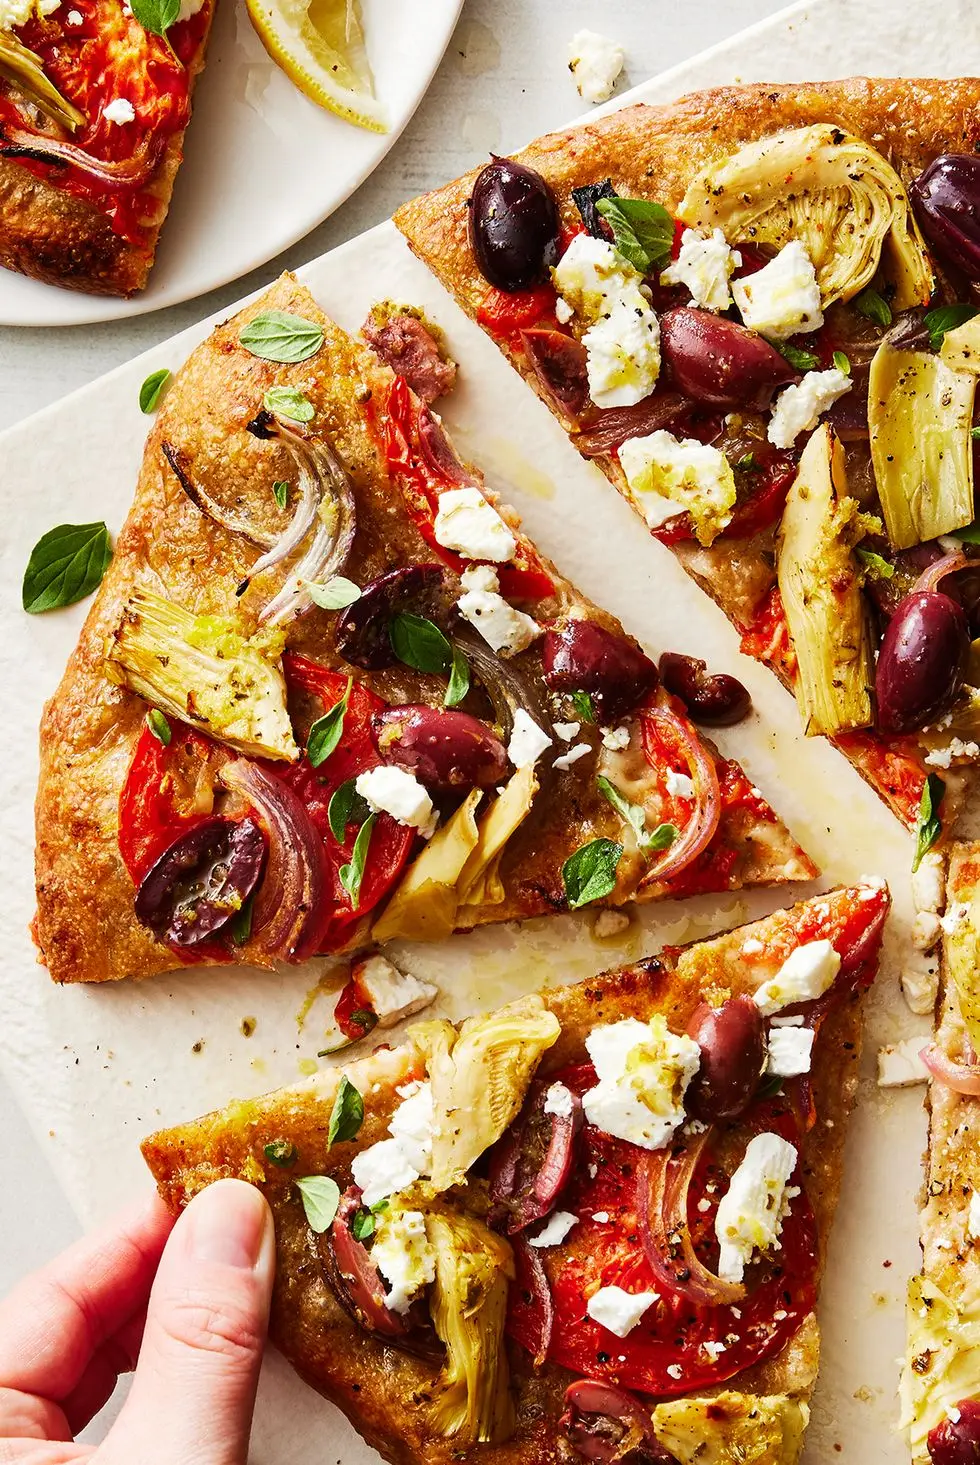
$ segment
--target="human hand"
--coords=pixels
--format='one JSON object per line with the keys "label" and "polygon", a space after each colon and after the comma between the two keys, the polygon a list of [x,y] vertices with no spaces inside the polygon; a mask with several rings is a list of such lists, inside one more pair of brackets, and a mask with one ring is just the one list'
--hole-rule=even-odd
{"label": "human hand", "polygon": [[[26,1279],[0,1307],[0,1465],[245,1465],[254,1401],[267,1324],[275,1264],[273,1221],[267,1203],[255,1187],[232,1180],[215,1183],[198,1195],[175,1223],[157,1196],[109,1227],[82,1240],[42,1270]],[[109,1399],[121,1374],[136,1369],[130,1394],[104,1442],[96,1448],[72,1441]]]}

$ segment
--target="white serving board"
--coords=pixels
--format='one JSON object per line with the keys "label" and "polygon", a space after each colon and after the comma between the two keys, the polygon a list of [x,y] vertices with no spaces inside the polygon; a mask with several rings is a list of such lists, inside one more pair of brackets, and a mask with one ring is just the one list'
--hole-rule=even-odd
{"label": "white serving board", "polygon": [[[847,764],[824,741],[802,739],[793,702],[765,669],[739,657],[733,629],[662,548],[645,534],[596,469],[579,460],[548,413],[410,253],[391,225],[385,225],[304,268],[302,275],[326,310],[354,331],[375,299],[390,296],[418,304],[443,326],[463,370],[444,414],[461,447],[523,513],[528,530],[584,591],[616,613],[655,654],[669,645],[736,671],[753,693],[758,716],[718,736],[724,751],[739,757],[825,871],[825,885],[875,872],[889,878],[896,903],[886,959],[870,1008],[862,1094],[848,1146],[848,1166],[822,1302],[823,1364],[806,1459],[898,1465],[906,1451],[894,1434],[896,1359],[903,1349],[902,1301],[906,1279],[917,1263],[915,1200],[924,1132],[921,1090],[882,1096],[873,1085],[874,1053],[880,1044],[925,1028],[903,1007],[896,967],[911,917],[908,888],[910,839]],[[301,1009],[325,964],[272,977],[250,972],[193,972],[145,982],[58,990],[37,966],[26,928],[33,909],[31,808],[36,777],[35,731],[43,700],[55,687],[85,608],[32,619],[19,610],[19,585],[31,545],[53,523],[103,517],[117,529],[129,507],[147,425],[137,408],[138,384],[156,366],[176,368],[212,325],[206,321],[0,437],[0,479],[7,504],[0,549],[0,685],[6,693],[5,757],[0,765],[0,837],[4,854],[0,994],[0,1063],[80,1218],[94,1222],[146,1183],[137,1141],[149,1130],[297,1078],[310,1067],[331,1001],[322,995],[301,1026]],[[851,72],[957,75],[980,64],[980,45],[970,0],[819,0],[793,8],[632,92],[627,99],[666,100],[701,85],[737,80],[825,77]],[[409,967],[440,982],[452,1015],[497,1003],[527,986],[573,979],[763,912],[802,891],[697,900],[683,907],[648,908],[621,940],[597,943],[588,913],[493,930],[402,953]],[[334,1411],[301,1386],[276,1356],[265,1371],[253,1445],[255,1462],[368,1465],[376,1459]],[[253,1037],[240,1031],[245,1016],[257,1019]],[[927,62],[920,60],[919,37],[928,37]]]}

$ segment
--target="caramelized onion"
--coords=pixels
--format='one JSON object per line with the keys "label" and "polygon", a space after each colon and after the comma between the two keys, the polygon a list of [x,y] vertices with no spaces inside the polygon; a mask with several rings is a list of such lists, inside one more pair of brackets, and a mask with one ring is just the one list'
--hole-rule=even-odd
{"label": "caramelized onion", "polygon": [[585,346],[572,336],[552,329],[535,328],[521,332],[521,342],[535,373],[536,381],[542,396],[568,428],[580,427],[580,418],[589,404]]}
{"label": "caramelized onion", "polygon": [[77,145],[44,134],[16,128],[4,123],[0,129],[0,156],[12,159],[22,159],[76,168],[112,192],[132,192],[144,188],[159,168],[166,142],[164,135],[148,134],[138,143],[129,157],[111,162],[94,157]]}
{"label": "caramelized onion", "polygon": [[934,591],[938,589],[943,579],[949,575],[968,567],[980,568],[977,561],[969,559],[962,550],[945,555],[927,566],[914,585],[910,593],[914,594],[921,591]]}
{"label": "caramelized onion", "polygon": [[669,741],[680,743],[694,787],[695,810],[686,827],[658,861],[652,864],[643,877],[640,888],[674,878],[689,866],[709,845],[717,830],[721,814],[721,797],[716,767],[712,758],[688,723],[668,706],[659,705],[647,708],[640,715],[644,747],[652,766],[656,768],[659,764],[650,745],[656,730],[662,728],[669,732]]}
{"label": "caramelized onion", "polygon": [[[572,1110],[568,1115],[544,1113],[549,1085],[536,1083],[521,1115],[495,1148],[490,1170],[490,1198],[505,1213],[504,1228],[512,1237],[551,1213],[570,1176],[576,1137],[583,1123],[581,1098],[570,1094]],[[547,1132],[547,1144],[541,1154],[541,1138]],[[541,1155],[536,1164],[534,1151]]]}
{"label": "caramelized onion", "polygon": [[417,419],[418,442],[422,458],[431,472],[437,477],[458,487],[470,486],[482,489],[479,479],[467,470],[459,458],[443,427],[426,404],[422,403],[418,408]]}
{"label": "caramelized onion", "polygon": [[689,412],[692,405],[686,397],[678,393],[667,392],[661,395],[655,393],[634,406],[605,409],[587,430],[572,434],[572,443],[584,457],[591,458],[606,456],[612,453],[628,439],[649,434],[662,429],[669,429]]}
{"label": "caramelized onion", "polygon": [[[510,661],[506,661],[495,653],[477,630],[461,622],[452,628],[451,639],[464,653],[477,674],[494,710],[495,718],[501,729],[501,738],[505,744],[509,741],[516,711],[522,707],[542,730],[551,725],[551,714],[547,705],[543,687],[534,676],[526,676]],[[539,773],[551,765],[546,756],[539,761]]]}
{"label": "caramelized onion", "polygon": [[980,1096],[980,1062],[961,1063],[949,1058],[937,1044],[931,1043],[921,1050],[920,1057],[934,1078],[955,1092],[966,1096]]}
{"label": "caramelized onion", "polygon": [[712,1138],[713,1130],[709,1128],[692,1139],[683,1153],[672,1156],[668,1150],[646,1153],[637,1167],[637,1201],[640,1232],[646,1258],[656,1278],[665,1286],[699,1306],[728,1305],[739,1302],[747,1294],[744,1285],[726,1282],[706,1267],[697,1256],[690,1233],[687,1208],[690,1183],[704,1150]]}
{"label": "caramelized onion", "polygon": [[255,527],[247,516],[240,515],[211,498],[204,488],[191,477],[185,465],[184,457],[173,444],[165,441],[161,443],[161,450],[183,491],[199,511],[230,532],[241,536],[258,547],[267,550],[275,543],[274,537]]}

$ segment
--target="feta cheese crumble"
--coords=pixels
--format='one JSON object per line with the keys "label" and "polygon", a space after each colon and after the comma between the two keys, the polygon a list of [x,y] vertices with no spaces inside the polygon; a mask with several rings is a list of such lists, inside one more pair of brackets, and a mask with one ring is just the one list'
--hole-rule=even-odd
{"label": "feta cheese crumble", "polygon": [[581,742],[577,744],[564,754],[554,759],[554,766],[556,770],[567,771],[578,761],[592,751],[590,743]]}
{"label": "feta cheese crumble", "polygon": [[581,724],[577,721],[570,722],[556,722],[553,724],[554,730],[559,739],[566,743],[571,743],[580,730]]}
{"label": "feta cheese crumble", "polygon": [[429,794],[413,774],[393,766],[381,765],[358,775],[355,784],[356,792],[363,797],[374,812],[386,812],[403,825],[423,831],[430,830],[433,824],[433,805]]}
{"label": "feta cheese crumble", "polygon": [[435,1251],[427,1239],[424,1213],[408,1210],[381,1214],[376,1224],[375,1238],[371,1250],[371,1257],[388,1286],[386,1304],[391,1310],[404,1315],[422,1289],[435,1280]]}
{"label": "feta cheese crumble", "polygon": [[816,999],[829,989],[836,977],[841,965],[841,958],[828,939],[821,939],[800,945],[786,958],[776,975],[762,984],[754,995],[754,1001],[764,1016],[770,1016],[784,1007],[800,1002]]}
{"label": "feta cheese crumble", "polygon": [[660,334],[658,320],[641,288],[644,278],[611,244],[588,235],[576,235],[552,273],[557,291],[590,327],[581,339],[587,354],[586,366],[591,398],[600,407],[631,406],[648,396],[657,382],[660,366]]}
{"label": "feta cheese crumble", "polygon": [[730,248],[721,229],[716,227],[708,237],[694,229],[687,228],[683,231],[678,258],[660,276],[660,284],[685,286],[690,292],[695,304],[711,311],[720,312],[726,310],[732,302],[730,279],[733,272],[742,262],[740,253]]}
{"label": "feta cheese crumble", "polygon": [[946,890],[945,863],[943,856],[935,851],[931,851],[922,856],[918,868],[911,874],[911,891],[914,907],[917,912],[937,913],[944,907]]}
{"label": "feta cheese crumble", "polygon": [[552,740],[539,726],[524,709],[520,708],[514,714],[513,728],[507,749],[508,756],[515,767],[519,769],[534,764],[547,748],[552,745]]}
{"label": "feta cheese crumble", "polygon": [[409,973],[400,971],[382,955],[374,954],[354,964],[351,974],[367,998],[381,1028],[391,1027],[404,1018],[423,1010],[435,1000],[439,990],[435,985],[421,980]]}
{"label": "feta cheese crumble", "polygon": [[980,1195],[975,1190],[971,1195],[968,1211],[966,1230],[967,1237],[972,1240],[980,1240]]}
{"label": "feta cheese crumble", "polygon": [[772,1028],[768,1037],[768,1052],[767,1073],[774,1076],[791,1077],[809,1073],[811,1066],[811,1057],[815,1034],[813,1030],[795,1026],[785,1026]]}
{"label": "feta cheese crumble", "polygon": [[725,1281],[736,1283],[743,1281],[745,1268],[756,1251],[764,1252],[776,1245],[789,1201],[799,1192],[787,1184],[797,1164],[797,1151],[792,1144],[772,1133],[762,1133],[753,1137],[719,1204],[715,1221],[715,1231],[720,1249],[718,1275]]}
{"label": "feta cheese crumble", "polygon": [[574,1107],[573,1094],[562,1082],[555,1082],[547,1090],[543,1107],[544,1114],[559,1117],[571,1117]]}
{"label": "feta cheese crumble", "polygon": [[980,745],[972,741],[964,741],[954,736],[947,746],[933,750],[926,755],[924,761],[927,766],[945,769],[949,769],[954,759],[963,759],[974,761],[980,758]]}
{"label": "feta cheese crumble", "polygon": [[571,1212],[556,1211],[548,1219],[546,1223],[536,1236],[529,1238],[529,1245],[535,1248],[546,1248],[561,1244],[566,1238],[579,1219]]}
{"label": "feta cheese crumble", "polygon": [[66,16],[66,23],[74,27],[81,26],[84,22],[84,17],[77,9],[71,9]]}
{"label": "feta cheese crumble", "polygon": [[118,125],[134,122],[136,114],[131,102],[124,98],[116,98],[103,108],[103,116],[105,120]]}
{"label": "feta cheese crumble", "polygon": [[511,606],[499,593],[499,578],[489,566],[475,566],[463,572],[461,579],[463,593],[457,602],[457,609],[464,619],[477,629],[493,650],[512,655],[525,650],[542,633],[542,628],[533,618]]}
{"label": "feta cheese crumble", "polygon": [[671,769],[666,773],[665,784],[667,793],[672,797],[677,797],[687,799],[694,798],[694,785],[692,779],[687,775]]}
{"label": "feta cheese crumble", "polygon": [[629,439],[620,447],[620,462],[636,506],[650,528],[656,528],[685,511],[690,514],[699,542],[707,547],[730,522],[736,498],[736,489],[733,471],[724,453],[712,446],[693,439],[679,439],[665,429],[647,435]]}
{"label": "feta cheese crumble", "polygon": [[623,724],[614,728],[607,728],[603,730],[601,739],[604,747],[612,751],[619,751],[628,747],[631,739],[631,732],[627,725]]}
{"label": "feta cheese crumble", "polygon": [[784,246],[774,258],[760,270],[732,283],[732,293],[745,326],[775,340],[785,339],[795,334],[816,331],[823,323],[820,293],[813,264],[803,244],[795,239]]}
{"label": "feta cheese crumble", "polygon": [[612,93],[613,87],[623,68],[626,54],[622,46],[598,33],[587,29],[582,29],[574,35],[569,45],[568,64],[580,96],[585,100],[594,104],[608,100]]}
{"label": "feta cheese crumble", "polygon": [[515,536],[497,511],[475,486],[444,491],[439,497],[434,533],[437,543],[470,559],[503,563],[512,559],[516,551],[517,543]]}
{"label": "feta cheese crumble", "polygon": [[619,1338],[624,1338],[634,1329],[650,1306],[659,1299],[659,1294],[652,1292],[632,1294],[617,1286],[607,1286],[599,1289],[588,1301],[586,1309],[589,1317]]}
{"label": "feta cheese crumble", "polygon": [[883,1046],[877,1053],[877,1085],[884,1088],[916,1086],[929,1080],[929,1071],[920,1056],[925,1040],[921,1037],[902,1040],[895,1044]]}
{"label": "feta cheese crumble", "polygon": [[414,1082],[397,1089],[402,1101],[393,1115],[388,1127],[390,1138],[380,1141],[356,1155],[352,1162],[352,1178],[361,1191],[363,1204],[368,1208],[406,1189],[429,1171],[432,1153],[433,1107],[431,1088],[428,1083]]}
{"label": "feta cheese crumble", "polygon": [[852,389],[852,379],[846,373],[835,367],[827,370],[807,372],[800,383],[786,387],[777,398],[767,429],[767,437],[777,448],[790,448],[799,434],[816,427],[821,416],[842,396]]}
{"label": "feta cheese crumble", "polygon": [[62,0],[0,0],[0,31],[7,31],[25,24],[34,16],[45,17],[59,8]]}
{"label": "feta cheese crumble", "polygon": [[592,935],[599,940],[606,939],[620,935],[628,929],[631,923],[630,918],[625,912],[617,910],[602,910],[597,913],[592,926]]}
{"label": "feta cheese crumble", "polygon": [[632,1018],[594,1028],[586,1039],[586,1047],[596,1071],[598,1084],[583,1095],[583,1107],[587,1120],[606,1133],[652,1151],[664,1146],[685,1119],[683,1100],[689,1082],[700,1066],[700,1048],[687,1034],[674,1034],[659,1013],[646,1023]]}

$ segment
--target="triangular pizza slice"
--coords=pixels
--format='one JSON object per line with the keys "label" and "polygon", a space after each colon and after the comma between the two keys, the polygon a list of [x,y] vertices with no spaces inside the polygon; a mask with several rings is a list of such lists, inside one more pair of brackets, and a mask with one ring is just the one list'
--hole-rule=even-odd
{"label": "triangular pizza slice", "polygon": [[934,817],[945,794],[944,820],[948,827],[970,769],[980,757],[980,690],[967,656],[976,604],[974,391],[980,354],[975,292],[980,279],[980,236],[974,215],[980,190],[980,81],[858,79],[827,83],[730,87],[688,96],[669,106],[633,106],[534,143],[400,209],[394,221],[463,307],[483,326],[563,423],[580,453],[594,461],[740,630],[745,652],[767,662],[795,691],[805,732],[830,736],[905,824]]}
{"label": "triangular pizza slice", "polygon": [[815,1306],[839,1184],[845,1132],[858,1081],[861,995],[874,978],[889,898],[882,885],[837,889],[719,937],[465,1020],[418,1023],[403,1045],[149,1138],[142,1149],[164,1198],[177,1211],[203,1186],[227,1176],[260,1185],[274,1212],[279,1255],[271,1338],[303,1377],[342,1409],[366,1440],[397,1465],[628,1460],[658,1462],[753,1461],[792,1465],[799,1457],[819,1355]]}
{"label": "triangular pizza slice", "polygon": [[660,682],[657,667],[613,618],[585,600],[487,496],[477,471],[460,462],[434,413],[372,351],[329,322],[303,287],[289,276],[204,341],[173,381],[147,445],[135,501],[79,643],[43,720],[37,816],[37,942],[56,981],[104,980],[196,963],[237,961],[265,966],[391,938],[436,939],[458,929],[604,902],[618,904],[813,876],[814,867],[737,764],[721,757]]}

